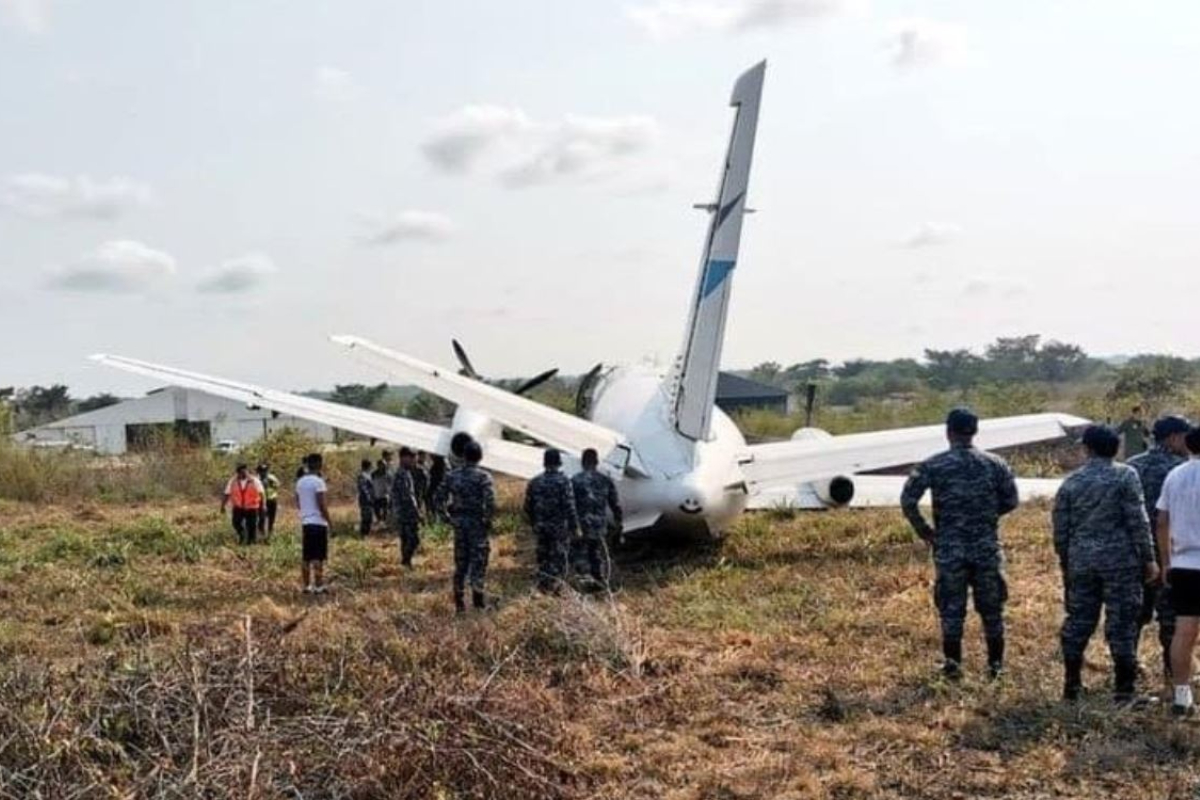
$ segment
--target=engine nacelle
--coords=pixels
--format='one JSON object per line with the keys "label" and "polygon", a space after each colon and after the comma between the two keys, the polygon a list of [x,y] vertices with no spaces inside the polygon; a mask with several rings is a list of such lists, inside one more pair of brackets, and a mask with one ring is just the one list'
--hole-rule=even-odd
{"label": "engine nacelle", "polygon": [[791,436],[791,441],[819,441],[833,438],[831,434],[822,429],[810,427],[797,429]]}
{"label": "engine nacelle", "polygon": [[460,407],[456,410],[450,429],[454,432],[456,441],[461,440],[464,434],[481,443],[493,439],[501,438],[502,429],[501,425],[488,416]]}
{"label": "engine nacelle", "polygon": [[855,485],[851,477],[845,476],[837,476],[821,481],[814,481],[811,485],[815,493],[822,503],[831,507],[842,507],[847,505],[853,500],[855,492]]}

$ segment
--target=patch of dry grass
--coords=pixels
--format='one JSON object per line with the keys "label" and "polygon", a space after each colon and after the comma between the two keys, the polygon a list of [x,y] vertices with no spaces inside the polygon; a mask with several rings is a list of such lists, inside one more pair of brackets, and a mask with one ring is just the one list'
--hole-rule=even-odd
{"label": "patch of dry grass", "polygon": [[[1107,699],[1107,657],[1098,643],[1090,655],[1090,698],[1074,709],[1059,704],[1057,644],[1061,588],[1049,547],[1045,508],[1023,508],[1005,526],[1010,572],[1010,678],[995,685],[984,682],[977,621],[970,622],[967,680],[949,686],[936,676],[937,628],[929,597],[931,567],[897,513],[884,511],[746,518],[722,545],[640,545],[621,557],[613,595],[544,597],[531,592],[532,545],[511,516],[494,542],[491,587],[501,600],[498,612],[455,619],[449,600],[450,550],[444,539],[428,542],[413,573],[400,571],[394,540],[339,537],[333,543],[334,592],[316,601],[296,592],[298,548],[286,515],[273,543],[247,550],[232,545],[227,525],[209,505],[157,504],[126,510],[100,504],[52,507],[0,504],[0,797],[513,797],[754,798],[1193,797],[1200,780],[1200,734],[1154,711],[1114,711]],[[340,530],[349,529],[352,508],[337,509]]]}

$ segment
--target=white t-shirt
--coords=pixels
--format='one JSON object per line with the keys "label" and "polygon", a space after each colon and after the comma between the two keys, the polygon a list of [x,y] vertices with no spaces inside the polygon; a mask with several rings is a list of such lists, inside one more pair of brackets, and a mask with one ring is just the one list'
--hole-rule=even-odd
{"label": "white t-shirt", "polygon": [[316,525],[328,527],[328,522],[322,515],[317,498],[318,494],[324,494],[328,490],[325,482],[319,475],[307,474],[300,478],[296,484],[296,494],[298,499],[300,516],[302,525]]}
{"label": "white t-shirt", "polygon": [[1172,568],[1200,570],[1200,460],[1194,457],[1170,471],[1164,482],[1156,509],[1168,512]]}

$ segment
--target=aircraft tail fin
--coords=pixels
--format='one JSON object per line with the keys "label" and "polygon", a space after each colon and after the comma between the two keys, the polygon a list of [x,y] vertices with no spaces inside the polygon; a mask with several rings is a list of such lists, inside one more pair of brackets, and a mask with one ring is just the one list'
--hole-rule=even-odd
{"label": "aircraft tail fin", "polygon": [[741,75],[734,86],[730,104],[737,109],[720,181],[716,203],[709,207],[711,217],[683,346],[668,379],[674,427],[684,436],[694,440],[704,440],[709,436],[733,272],[737,262],[750,168],[752,160],[766,62],[762,61]]}

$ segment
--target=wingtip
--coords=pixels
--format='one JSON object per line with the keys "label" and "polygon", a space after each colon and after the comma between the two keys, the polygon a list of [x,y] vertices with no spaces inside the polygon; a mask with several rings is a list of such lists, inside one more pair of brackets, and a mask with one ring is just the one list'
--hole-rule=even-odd
{"label": "wingtip", "polygon": [[334,334],[329,336],[330,341],[334,343],[348,348],[357,345],[360,341],[359,337],[345,334]]}
{"label": "wingtip", "polygon": [[96,353],[88,356],[87,355],[87,359],[94,362],[102,362],[106,361],[111,357],[107,354],[103,353]]}

